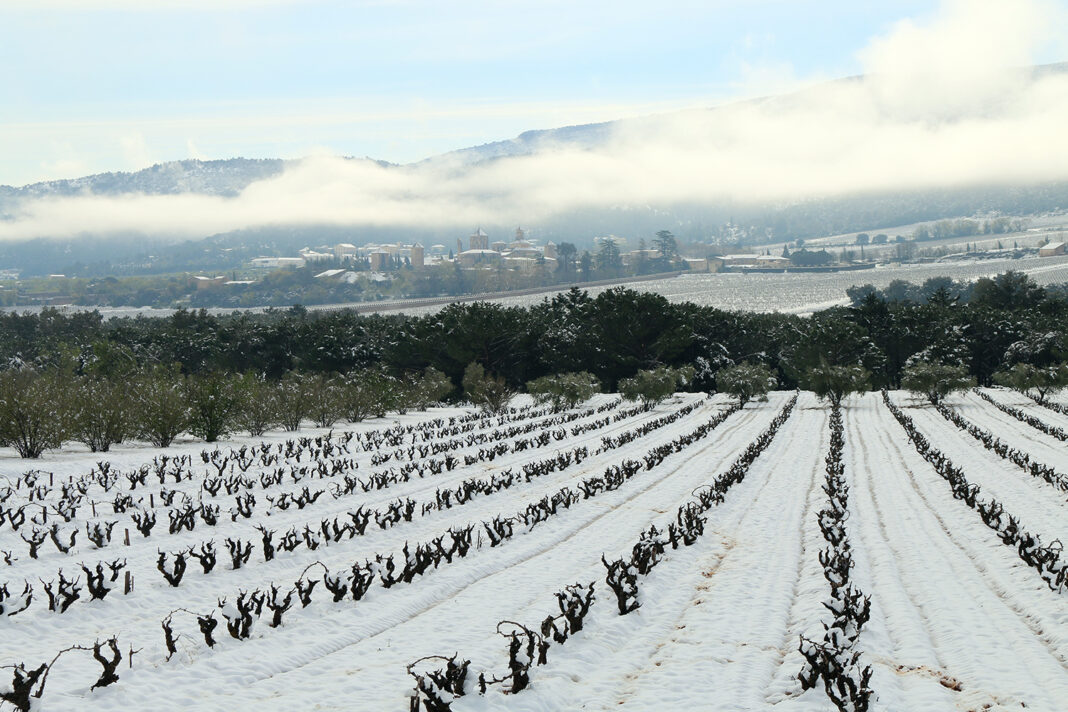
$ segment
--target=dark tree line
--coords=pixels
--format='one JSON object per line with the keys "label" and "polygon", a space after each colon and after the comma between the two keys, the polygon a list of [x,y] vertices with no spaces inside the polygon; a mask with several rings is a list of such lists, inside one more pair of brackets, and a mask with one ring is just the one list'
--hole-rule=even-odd
{"label": "dark tree line", "polygon": [[933,286],[922,299],[896,298],[874,289],[853,292],[853,306],[828,309],[808,317],[728,311],[686,303],[673,304],[656,294],[613,288],[594,297],[575,289],[529,307],[508,307],[493,303],[454,304],[428,316],[362,315],[347,311],[312,313],[300,307],[257,314],[211,315],[203,311],[179,311],[169,317],[103,319],[96,313],[0,314],[0,366],[73,364],[76,373],[120,374],[131,365],[176,366],[183,373],[255,373],[276,380],[292,371],[331,374],[381,367],[398,377],[415,375],[431,366],[447,375],[461,396],[464,371],[473,361],[516,390],[531,380],[560,373],[589,373],[609,392],[644,368],[693,366],[694,374],[684,387],[693,390],[715,390],[715,372],[726,366],[748,363],[766,366],[782,388],[794,388],[813,367],[859,365],[871,373],[871,386],[898,388],[909,359],[964,366],[980,385],[991,385],[993,374],[1021,363],[1042,367],[1065,361],[1068,303],[1064,289],[1038,287],[1025,274],[1009,273],[971,285],[965,298],[954,284]]}

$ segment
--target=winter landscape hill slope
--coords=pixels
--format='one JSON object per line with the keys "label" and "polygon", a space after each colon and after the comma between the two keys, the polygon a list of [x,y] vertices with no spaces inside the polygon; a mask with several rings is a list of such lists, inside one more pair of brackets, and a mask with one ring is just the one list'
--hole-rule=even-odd
{"label": "winter landscape hill slope", "polygon": [[[1068,209],[1068,180],[1061,170],[1037,170],[1035,160],[1047,168],[1063,148],[1037,129],[1055,124],[1064,112],[1058,91],[1068,76],[1068,62],[1020,70],[972,97],[948,98],[933,108],[869,77],[850,77],[785,94],[672,113],[524,132],[513,138],[460,149],[404,166],[366,158],[184,160],[158,164],[135,172],[114,172],[14,187],[0,185],[0,267],[47,273],[106,254],[125,263],[170,250],[248,250],[284,255],[301,246],[346,241],[416,240],[446,244],[480,224],[492,234],[509,234],[517,224],[534,227],[537,238],[590,246],[597,235],[649,236],[668,228],[684,241],[750,244],[824,236],[962,216],[1033,215]],[[842,131],[825,123],[845,115]],[[798,137],[780,135],[796,121]],[[949,132],[967,139],[948,141]]]}
{"label": "winter landscape hill slope", "polygon": [[[106,195],[129,193],[160,194],[198,193],[207,195],[234,196],[253,182],[275,176],[300,159],[258,158],[237,158],[210,160],[189,159],[159,163],[135,172],[114,172],[14,186],[0,184],[0,209],[21,199],[55,195],[74,195],[84,192]],[[453,162],[470,165],[497,158],[532,155],[550,148],[564,146],[581,149],[592,149],[607,144],[620,129],[653,125],[667,116],[698,117],[715,112],[718,108],[707,108],[635,118],[524,131],[516,137],[463,148],[430,157],[418,163]],[[807,101],[813,88],[796,92],[735,102],[725,106],[763,105],[785,111],[799,103]],[[1021,81],[1068,74],[1068,61],[1034,67],[1018,72]],[[865,77],[857,76],[837,80],[817,87],[860,82]],[[385,166],[398,165],[375,159],[376,164]]]}

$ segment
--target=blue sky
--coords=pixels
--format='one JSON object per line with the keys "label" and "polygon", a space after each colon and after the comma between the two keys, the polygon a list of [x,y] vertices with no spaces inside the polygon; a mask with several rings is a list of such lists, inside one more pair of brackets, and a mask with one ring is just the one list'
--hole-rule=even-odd
{"label": "blue sky", "polygon": [[[20,201],[0,222],[0,240],[128,231],[196,237],[257,225],[530,225],[569,210],[734,201],[762,204],[893,190],[1068,180],[1068,72],[1029,75],[1017,68],[1068,59],[1068,0],[948,0],[887,3],[696,0],[584,3],[564,0],[302,2],[277,0],[0,0],[0,185],[133,169],[185,158],[309,157],[227,199],[197,194],[45,197]],[[655,117],[620,124],[597,146],[544,145],[536,154],[462,167],[444,160],[401,171],[336,156],[362,156],[404,162],[537,129],[651,114]],[[736,102],[731,100],[803,88],[775,102]],[[827,82],[860,73],[864,81]],[[717,111],[675,111],[722,105]]]}
{"label": "blue sky", "polygon": [[522,131],[711,104],[861,72],[858,52],[905,17],[921,22],[939,9],[936,2],[915,0],[887,3],[711,0],[644,2],[575,2],[508,0],[490,2],[215,0],[5,0],[0,6],[0,185],[114,170],[133,170],[158,161],[186,158],[289,157],[325,152],[407,162],[459,147],[510,137]]}

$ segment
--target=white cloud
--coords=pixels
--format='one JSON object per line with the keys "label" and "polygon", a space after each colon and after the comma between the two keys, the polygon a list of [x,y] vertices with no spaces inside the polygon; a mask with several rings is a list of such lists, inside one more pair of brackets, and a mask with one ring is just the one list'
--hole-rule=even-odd
{"label": "white cloud", "polygon": [[60,9],[85,12],[119,10],[146,12],[165,10],[229,10],[315,2],[312,0],[4,0],[4,10],[18,9],[35,10]]}
{"label": "white cloud", "polygon": [[186,138],[186,147],[188,155],[191,159],[206,160],[208,157],[196,145],[192,138]]}
{"label": "white cloud", "polygon": [[1031,64],[1038,50],[1050,44],[1065,48],[1065,29],[1068,19],[1061,8],[1045,0],[945,0],[938,13],[926,25],[909,19],[900,21],[885,35],[874,39],[859,55],[867,75],[879,80],[875,84],[883,109],[905,116],[954,115],[963,111],[982,110],[993,100],[1005,95],[1010,101],[1018,83],[1010,70]]}
{"label": "white cloud", "polygon": [[76,159],[67,159],[62,158],[52,161],[43,161],[40,168],[46,173],[60,175],[85,175],[89,167],[83,162]]}
{"label": "white cloud", "polygon": [[739,103],[712,110],[694,110],[626,122],[605,145],[589,151],[567,146],[546,147],[539,155],[501,160],[467,168],[445,161],[392,169],[320,155],[300,162],[279,177],[250,185],[238,198],[226,199],[195,195],[163,196],[82,197],[44,200],[24,204],[11,221],[0,223],[0,239],[127,230],[196,236],[245,227],[277,224],[454,225],[491,222],[533,223],[557,212],[590,206],[651,205],[699,201],[784,201],[876,191],[1005,182],[1025,183],[1068,178],[1068,72],[1033,78],[1025,70],[1007,71],[1030,63],[1035,46],[1063,39],[1065,25],[1053,23],[1057,16],[1043,1],[1007,3],[949,1],[930,21],[900,23],[861,53],[870,75],[866,79],[822,84],[802,92],[765,101]]}
{"label": "white cloud", "polygon": [[155,162],[144,135],[140,131],[119,137],[120,151],[127,169],[136,170],[152,164]]}

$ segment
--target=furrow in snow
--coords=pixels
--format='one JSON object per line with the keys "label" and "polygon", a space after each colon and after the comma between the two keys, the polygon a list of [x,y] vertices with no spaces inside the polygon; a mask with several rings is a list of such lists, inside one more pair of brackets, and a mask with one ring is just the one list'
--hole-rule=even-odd
{"label": "furrow in snow", "polygon": [[847,411],[848,427],[864,433],[866,458],[857,465],[856,504],[858,515],[854,528],[872,566],[873,622],[860,639],[876,670],[872,685],[880,694],[876,709],[940,710],[945,709],[1019,709],[1022,701],[1028,708],[1054,709],[1068,691],[1068,635],[1057,629],[1067,612],[1063,598],[1053,594],[964,504],[953,499],[946,484],[912,448],[890,413],[869,394]]}
{"label": "furrow in snow", "polygon": [[[1040,535],[1045,544],[1057,539],[1068,542],[1068,505],[1062,493],[1014,464],[987,450],[970,435],[946,420],[930,407],[906,407],[902,410],[913,420],[915,425],[928,439],[932,446],[940,450],[958,467],[962,468],[970,482],[981,487],[981,497],[993,497],[1003,504],[1007,512],[1019,518],[1021,526],[1036,535]],[[903,399],[899,393],[893,400],[901,408]]]}
{"label": "furrow in snow", "polygon": [[[497,549],[487,549],[416,581],[413,585],[387,591],[375,588],[361,603],[318,604],[287,618],[285,627],[241,643],[231,642],[210,653],[196,648],[171,664],[134,671],[119,689],[129,699],[150,699],[159,694],[159,679],[174,681],[205,696],[203,709],[220,709],[233,706],[232,694],[247,698],[251,684],[257,683],[257,698],[267,704],[287,684],[306,685],[304,692],[319,688],[320,676],[336,676],[340,665],[350,677],[336,692],[356,699],[383,694],[401,703],[409,685],[403,666],[439,641],[434,633],[441,628],[455,635],[471,632],[486,645],[499,646],[486,615],[487,607],[500,600],[509,617],[515,614],[515,595],[527,604],[543,607],[548,583],[533,583],[539,578],[556,583],[562,572],[594,570],[599,565],[600,541],[606,536],[627,537],[658,511],[673,507],[704,479],[702,456],[729,457],[745,446],[767,421],[767,411],[753,409],[727,421],[709,440],[674,456],[653,471],[637,475],[630,484],[575,507]],[[693,419],[683,419],[661,435],[664,440],[692,429]],[[233,673],[211,676],[211,685],[196,682],[207,670]],[[519,508],[514,500],[497,503],[494,512]],[[254,671],[248,661],[262,657],[267,662]],[[632,447],[643,453],[652,443],[638,441]],[[383,674],[397,683],[382,688]],[[225,689],[235,679],[240,679],[240,689]],[[464,521],[486,515],[467,512]],[[638,453],[616,452],[617,460]],[[489,586],[505,595],[485,593]],[[157,620],[153,636],[159,636]],[[415,617],[419,623],[405,625]]]}

